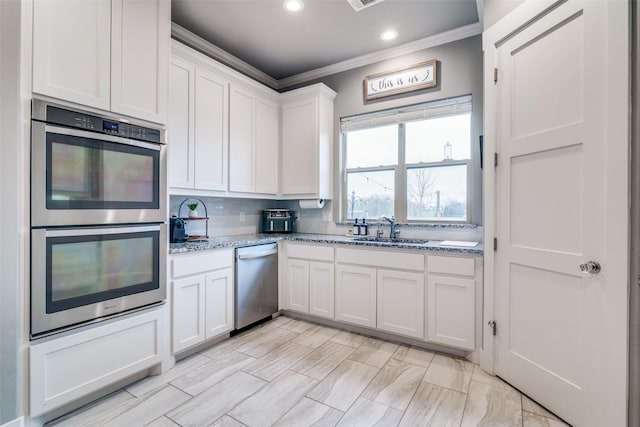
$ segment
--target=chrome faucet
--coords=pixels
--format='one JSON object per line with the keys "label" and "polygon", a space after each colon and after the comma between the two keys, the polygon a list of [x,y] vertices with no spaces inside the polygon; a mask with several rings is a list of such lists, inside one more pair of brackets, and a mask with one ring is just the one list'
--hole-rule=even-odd
{"label": "chrome faucet", "polygon": [[395,221],[395,217],[393,216],[390,218],[383,216],[382,218],[389,222],[390,224],[390,236],[389,234],[390,239],[394,239],[399,237],[398,236],[400,232],[401,231],[397,229],[398,225]]}

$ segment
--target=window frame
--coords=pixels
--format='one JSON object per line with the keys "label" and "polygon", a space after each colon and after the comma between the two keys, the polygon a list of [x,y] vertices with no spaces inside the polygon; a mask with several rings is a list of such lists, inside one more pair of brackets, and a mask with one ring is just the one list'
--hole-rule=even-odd
{"label": "window frame", "polygon": [[[365,172],[394,171],[394,215],[397,222],[403,224],[433,224],[437,225],[450,224],[472,224],[472,184],[471,180],[474,151],[472,146],[473,134],[473,112],[471,108],[468,112],[470,116],[469,159],[445,160],[433,162],[406,163],[406,146],[405,129],[406,123],[416,120],[400,120],[396,123],[398,127],[398,156],[395,164],[369,167],[346,168],[347,159],[348,129],[340,131],[340,162],[341,166],[340,203],[340,217],[342,221],[350,221],[354,219],[349,217],[349,207],[347,186],[348,182],[347,178],[349,173]],[[408,170],[433,167],[459,166],[464,164],[466,171],[466,220],[445,219],[441,220],[431,219],[426,220],[412,219],[407,219],[409,198],[408,189]],[[397,110],[384,110],[373,114],[391,115]],[[461,96],[460,99],[469,97],[468,102],[472,106],[472,100],[470,96]],[[419,104],[428,108],[430,103]]]}

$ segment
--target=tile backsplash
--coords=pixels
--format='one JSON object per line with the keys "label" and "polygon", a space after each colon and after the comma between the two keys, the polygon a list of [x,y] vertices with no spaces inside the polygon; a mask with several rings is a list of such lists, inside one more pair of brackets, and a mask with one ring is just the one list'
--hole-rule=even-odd
{"label": "tile backsplash", "polygon": [[[268,200],[214,197],[197,197],[205,203],[209,219],[209,237],[230,235],[253,234],[261,231],[262,210],[280,207],[296,211],[296,230],[300,233],[345,235],[351,227],[348,223],[336,223],[332,213],[332,201],[327,201],[323,209],[300,209],[299,205],[297,200],[281,201]],[[483,226],[451,227],[439,225],[399,225],[400,237],[436,240],[460,240],[483,241]],[[205,221],[190,221],[187,225],[187,234],[205,234]],[[180,204],[190,197],[173,195],[170,199],[170,215],[177,215]],[[374,236],[376,228],[375,220],[368,220],[371,224],[369,234]],[[188,208],[185,202],[181,212],[181,216],[187,216]],[[386,236],[389,228],[385,223],[382,228]],[[199,205],[199,214],[204,217],[204,210]]]}
{"label": "tile backsplash", "polygon": [[[213,197],[197,197],[205,203],[209,221],[209,237],[217,236],[249,234],[259,233],[260,228],[263,209],[286,208],[287,202],[268,200]],[[190,202],[195,200],[185,196],[170,196],[170,215],[177,215],[181,203],[187,198]],[[188,221],[187,227],[187,234],[204,234],[205,221]],[[179,216],[186,217],[189,210],[185,203]],[[206,216],[203,208],[198,206],[199,215]]]}

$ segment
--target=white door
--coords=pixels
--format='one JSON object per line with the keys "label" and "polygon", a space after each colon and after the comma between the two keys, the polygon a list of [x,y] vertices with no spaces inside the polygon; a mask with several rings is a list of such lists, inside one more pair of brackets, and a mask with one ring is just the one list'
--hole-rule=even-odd
{"label": "white door", "polygon": [[173,353],[176,353],[184,349],[203,341],[205,337],[205,275],[198,275],[173,281],[172,322],[173,344]]}
{"label": "white door", "polygon": [[254,137],[255,119],[254,96],[250,91],[231,83],[229,95],[229,191],[240,192],[253,192],[255,188],[254,161]]}
{"label": "white door", "polygon": [[233,329],[234,315],[233,316],[234,296],[233,273],[231,267],[206,274],[205,280],[206,284],[205,294],[206,298],[205,305],[205,335],[206,339],[212,338],[229,331]]}
{"label": "white door", "polygon": [[170,43],[170,2],[163,0],[130,1],[112,0],[111,89],[111,111],[163,124],[167,122],[168,89],[168,74]]}
{"label": "white door", "polygon": [[287,271],[285,293],[285,307],[289,309],[305,313],[309,313],[309,262],[295,259],[287,259]]}
{"label": "white door", "polygon": [[427,329],[426,340],[433,342],[472,350],[476,349],[475,342],[475,280],[471,278],[453,277],[449,276],[429,274],[427,278]]}
{"label": "white door", "polygon": [[376,269],[365,267],[338,264],[335,268],[336,275],[335,292],[335,319],[342,321],[375,328],[376,324]]}
{"label": "white door", "polygon": [[424,339],[425,274],[420,273],[386,270],[377,270],[377,328],[415,338]]}
{"label": "white door", "polygon": [[215,74],[197,67],[196,71],[195,94],[195,188],[199,190],[210,190],[227,191],[228,154],[228,109],[228,81]]}
{"label": "white door", "polygon": [[334,279],[335,275],[333,263],[311,261],[309,264],[309,313],[315,315],[331,319],[334,319]]}
{"label": "white door", "polygon": [[[495,259],[495,312],[497,324],[496,351],[496,373],[528,395],[572,424],[582,426],[625,425],[626,319],[627,266],[626,237],[626,114],[625,71],[627,61],[626,2],[569,1],[532,16],[518,15],[507,18],[514,28],[503,31],[506,42],[496,38],[495,58],[498,71],[496,89],[496,144],[498,155],[496,174],[496,231],[498,247]],[[586,275],[579,267],[591,260],[600,263],[603,271]],[[524,9],[533,7],[525,2]]]}
{"label": "white door", "polygon": [[318,190],[317,180],[318,174],[317,142],[318,134],[318,98],[313,98],[306,100],[282,105],[282,141],[281,184],[282,194],[317,194]]}
{"label": "white door", "polygon": [[101,0],[87,1],[72,0],[60,1],[38,0],[33,2],[33,92],[50,96],[105,110],[110,109],[110,95],[111,7],[110,2]]}
{"label": "white door", "polygon": [[278,158],[279,125],[278,118],[278,104],[262,98],[256,98],[255,107],[255,192],[266,194],[277,194]]}
{"label": "white door", "polygon": [[194,149],[194,115],[195,69],[194,65],[177,57],[173,57],[170,66],[170,100],[168,134],[169,147],[168,154],[168,179],[170,187],[185,188],[194,188]]}

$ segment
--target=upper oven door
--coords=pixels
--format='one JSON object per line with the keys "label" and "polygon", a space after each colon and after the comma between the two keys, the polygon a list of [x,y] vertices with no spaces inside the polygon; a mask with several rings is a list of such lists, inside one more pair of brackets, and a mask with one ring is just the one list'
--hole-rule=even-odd
{"label": "upper oven door", "polygon": [[110,135],[105,135],[32,121],[32,177],[31,188],[32,226],[84,225],[150,222],[164,222],[166,218],[166,162],[164,145],[143,142]]}

